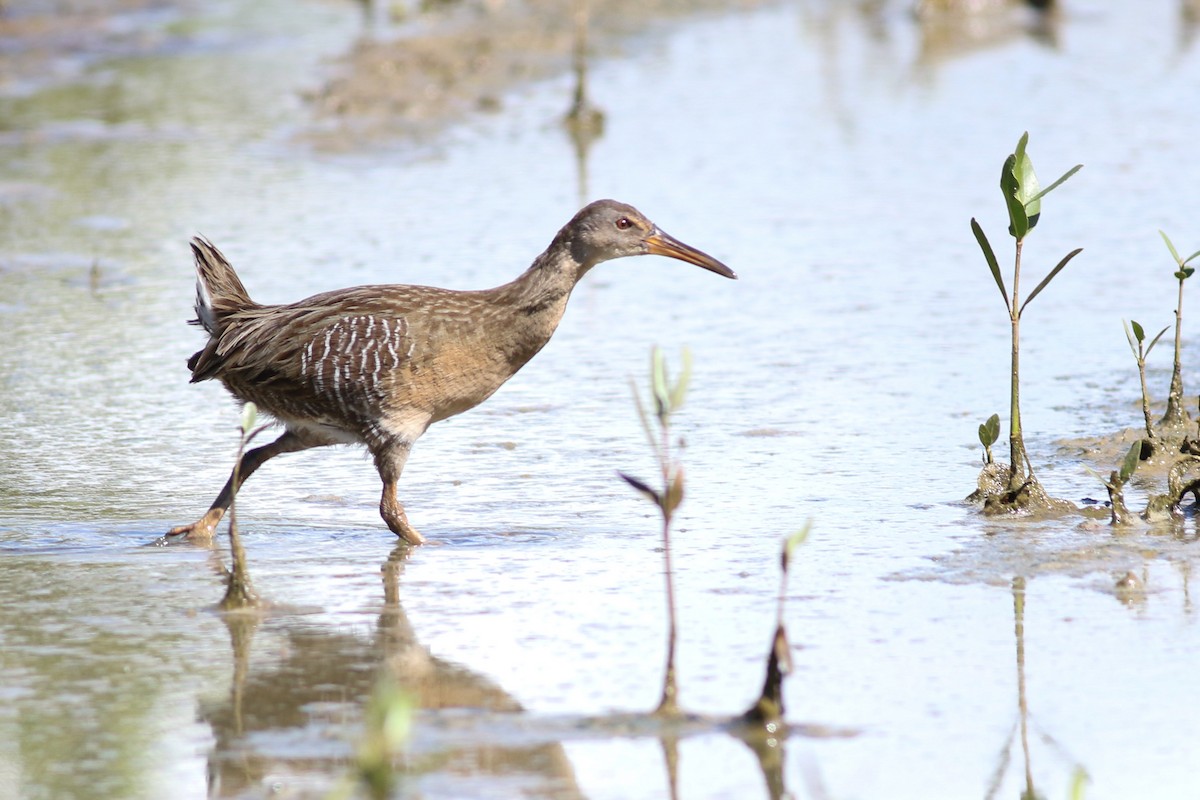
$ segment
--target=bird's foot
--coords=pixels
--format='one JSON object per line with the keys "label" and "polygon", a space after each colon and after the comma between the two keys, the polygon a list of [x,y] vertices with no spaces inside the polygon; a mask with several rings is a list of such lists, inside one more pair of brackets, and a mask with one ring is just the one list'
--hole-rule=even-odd
{"label": "bird's foot", "polygon": [[401,525],[396,526],[389,520],[389,528],[409,545],[420,545],[426,542],[426,538],[404,520]]}
{"label": "bird's foot", "polygon": [[211,509],[205,515],[195,522],[187,525],[177,526],[171,529],[154,543],[161,546],[185,541],[191,544],[203,546],[211,544],[218,524],[223,516],[223,511],[219,509]]}
{"label": "bird's foot", "polygon": [[409,545],[420,545],[425,543],[426,539],[414,528],[410,525],[402,509],[397,506],[382,509],[382,515],[390,530]]}
{"label": "bird's foot", "polygon": [[385,490],[380,502],[380,514],[390,530],[410,545],[420,545],[426,542],[425,538],[414,528],[410,525],[403,507],[395,498],[394,483],[385,485]]}

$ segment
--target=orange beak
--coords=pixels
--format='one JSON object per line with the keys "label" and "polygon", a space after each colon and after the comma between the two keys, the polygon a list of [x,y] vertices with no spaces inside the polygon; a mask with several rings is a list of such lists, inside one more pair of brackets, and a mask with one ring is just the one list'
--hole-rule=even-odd
{"label": "orange beak", "polygon": [[665,256],[687,262],[699,266],[723,276],[735,280],[737,276],[734,271],[718,260],[707,254],[680,241],[660,230],[656,227],[645,240],[648,253]]}

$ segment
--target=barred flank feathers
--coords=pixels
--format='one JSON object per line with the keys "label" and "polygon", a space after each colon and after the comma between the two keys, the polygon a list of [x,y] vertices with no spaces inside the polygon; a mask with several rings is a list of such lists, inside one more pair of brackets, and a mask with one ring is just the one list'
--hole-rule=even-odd
{"label": "barred flank feathers", "polygon": [[201,237],[194,237],[191,243],[197,274],[195,311],[198,317],[191,323],[201,325],[213,338],[220,335],[224,319],[227,315],[256,305],[251,299],[233,268],[217,248],[209,241]]}

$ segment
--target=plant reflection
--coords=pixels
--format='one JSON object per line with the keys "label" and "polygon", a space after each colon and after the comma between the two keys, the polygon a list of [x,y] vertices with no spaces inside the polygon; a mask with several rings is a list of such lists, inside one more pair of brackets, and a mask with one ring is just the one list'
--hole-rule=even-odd
{"label": "plant reflection", "polygon": [[[330,785],[350,757],[354,725],[379,676],[391,676],[415,701],[418,712],[467,709],[485,713],[521,712],[520,703],[489,679],[433,655],[418,642],[400,601],[399,581],[409,549],[400,544],[383,565],[384,601],[373,637],[304,624],[292,618],[285,621],[248,615],[224,615],[233,653],[233,674],[229,696],[220,702],[201,705],[200,716],[211,727],[215,741],[208,758],[209,797],[239,796],[248,789],[294,790],[307,795],[314,787]],[[406,771],[418,773],[437,770],[474,779],[515,781],[540,793],[568,798],[580,796],[569,761],[558,742],[497,744],[494,740],[452,744],[438,753],[415,745]],[[273,664],[252,657],[252,645],[260,628],[271,628],[282,621],[283,643]]]}
{"label": "plant reflection", "polygon": [[[1038,794],[1034,783],[1030,742],[1030,727],[1031,723],[1026,686],[1025,665],[1026,661],[1025,636],[1026,577],[1018,576],[1011,580],[1014,615],[1014,630],[1016,645],[1016,662],[1018,701],[1018,717],[1006,740],[990,782],[985,797],[989,800],[998,796],[1011,765],[1011,753],[1015,737],[1019,734],[1023,763],[1023,784],[1019,796],[1023,800],[1035,800],[1044,796]],[[1059,755],[1071,760],[1054,738],[1042,730],[1039,739],[1059,751]],[[1079,791],[1086,776],[1081,765],[1075,764],[1074,780],[1075,792]]]}
{"label": "plant reflection", "polygon": [[581,206],[590,200],[588,173],[588,157],[592,144],[604,134],[605,113],[591,101],[588,89],[588,30],[590,17],[589,0],[575,0],[573,44],[573,70],[575,81],[572,103],[563,121],[573,145],[577,172],[578,199]]}
{"label": "plant reflection", "polygon": [[292,615],[223,614],[232,649],[232,677],[227,697],[200,706],[200,719],[210,726],[215,741],[208,755],[208,793],[211,798],[234,797],[261,790],[322,797],[341,777],[351,773],[364,705],[380,680],[390,681],[414,703],[413,735],[405,753],[392,761],[400,784],[431,775],[441,788],[463,780],[462,793],[470,795],[472,784],[520,787],[520,794],[562,798],[583,797],[563,744],[633,738],[659,740],[671,798],[678,798],[681,769],[680,742],[689,737],[721,732],[751,749],[757,760],[768,798],[779,800],[789,797],[784,774],[784,743],[790,735],[824,738],[855,735],[817,725],[761,724],[744,715],[732,718],[685,714],[665,720],[649,713],[617,713],[595,717],[528,715],[517,700],[489,678],[431,654],[418,640],[402,604],[400,584],[411,548],[399,543],[382,566],[384,596],[375,628],[369,635],[307,623]]}

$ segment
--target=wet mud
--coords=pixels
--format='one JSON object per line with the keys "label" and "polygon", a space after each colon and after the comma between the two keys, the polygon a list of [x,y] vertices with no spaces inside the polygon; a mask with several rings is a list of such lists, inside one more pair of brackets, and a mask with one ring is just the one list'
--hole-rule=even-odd
{"label": "wet mud", "polygon": [[[333,69],[334,75],[307,96],[319,122],[310,139],[322,148],[334,150],[387,141],[399,136],[428,138],[448,124],[474,113],[499,113],[513,88],[557,76],[580,67],[580,60],[616,56],[630,36],[650,36],[678,20],[735,9],[744,10],[767,4],[768,0],[617,0],[603,3],[592,0],[536,0],[519,3],[477,1],[440,4],[410,20],[375,17],[369,31]],[[564,118],[572,108],[564,102]]]}

